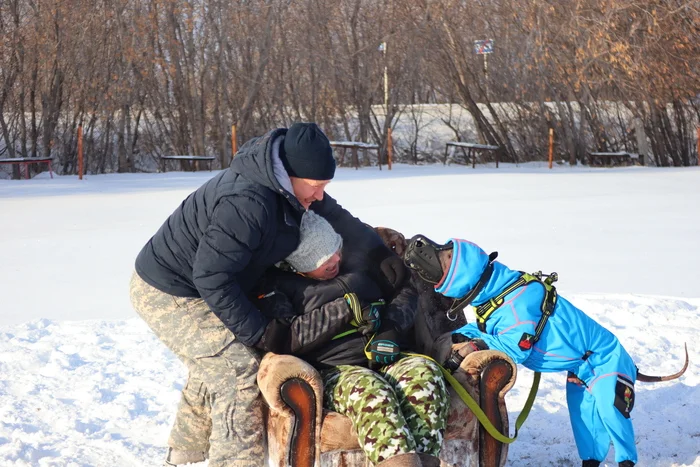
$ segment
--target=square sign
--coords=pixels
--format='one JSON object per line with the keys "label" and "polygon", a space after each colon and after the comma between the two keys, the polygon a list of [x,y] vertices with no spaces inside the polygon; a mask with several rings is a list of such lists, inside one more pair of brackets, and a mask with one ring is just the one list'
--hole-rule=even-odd
{"label": "square sign", "polygon": [[493,53],[493,49],[494,41],[493,39],[489,39],[485,40],[478,40],[474,41],[474,50],[476,54],[486,54]]}

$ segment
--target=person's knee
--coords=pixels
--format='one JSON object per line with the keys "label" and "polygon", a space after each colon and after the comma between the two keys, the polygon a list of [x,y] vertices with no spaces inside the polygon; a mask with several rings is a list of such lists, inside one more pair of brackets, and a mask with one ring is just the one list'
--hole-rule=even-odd
{"label": "person's knee", "polygon": [[432,383],[438,384],[444,381],[441,370],[436,363],[422,357],[409,357],[401,360],[386,371],[387,379],[395,385],[399,384],[419,382]]}
{"label": "person's knee", "polygon": [[350,370],[345,370],[336,384],[336,388],[334,391],[341,400],[345,399],[348,405],[369,404],[373,406],[391,406],[396,404],[396,396],[392,387],[380,374],[366,368],[360,367],[355,367]]}
{"label": "person's knee", "polygon": [[388,386],[386,380],[379,374],[371,370],[364,368],[360,368],[353,376],[353,380],[357,387],[367,388],[380,387]]}
{"label": "person's knee", "polygon": [[218,359],[219,364],[225,364],[229,369],[234,371],[236,374],[257,373],[261,359],[260,354],[255,350],[237,341],[233,341],[217,354],[211,357],[213,359]]}
{"label": "person's knee", "polygon": [[257,375],[259,368],[259,356],[240,343],[234,342],[223,352],[214,356],[196,359],[197,375],[206,385],[209,390],[216,392],[240,390],[246,388],[257,388]]}

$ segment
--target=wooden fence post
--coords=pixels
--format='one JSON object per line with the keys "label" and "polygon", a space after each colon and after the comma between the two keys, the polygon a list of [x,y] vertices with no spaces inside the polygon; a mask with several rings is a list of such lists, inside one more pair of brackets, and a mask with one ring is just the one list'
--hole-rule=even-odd
{"label": "wooden fence post", "polygon": [[698,127],[697,130],[697,165],[700,166],[700,127]]}
{"label": "wooden fence post", "polygon": [[78,139],[77,145],[78,157],[78,172],[79,180],[83,179],[84,160],[83,157],[83,130],[82,125],[78,125],[78,133],[77,137]]}
{"label": "wooden fence post", "polygon": [[392,130],[390,126],[387,130],[387,154],[388,170],[392,170],[392,161],[393,149],[392,134]]}
{"label": "wooden fence post", "polygon": [[552,169],[553,163],[553,153],[554,133],[553,128],[549,128],[549,169]]}

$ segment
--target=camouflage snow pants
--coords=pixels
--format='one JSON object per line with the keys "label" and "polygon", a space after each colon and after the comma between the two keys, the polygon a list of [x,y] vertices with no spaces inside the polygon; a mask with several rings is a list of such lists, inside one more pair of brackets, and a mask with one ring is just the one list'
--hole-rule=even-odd
{"label": "camouflage snow pants", "polygon": [[449,405],[449,397],[441,371],[432,361],[419,357],[408,357],[381,369],[379,373],[359,366],[340,366],[322,373],[324,384],[324,406],[328,409],[345,415],[350,418],[358,435],[360,445],[371,462],[375,464],[398,454],[417,452],[438,456],[441,449]]}
{"label": "camouflage snow pants", "polygon": [[170,447],[177,450],[209,451],[209,467],[256,467],[264,464],[265,450],[262,414],[262,402],[256,380],[260,357],[256,351],[236,341],[234,335],[210,310],[202,299],[175,297],[162,292],[149,285],[134,272],[130,286],[131,301],[135,309],[162,342],[179,357],[188,368],[188,379],[183,389],[177,415],[168,442]]}

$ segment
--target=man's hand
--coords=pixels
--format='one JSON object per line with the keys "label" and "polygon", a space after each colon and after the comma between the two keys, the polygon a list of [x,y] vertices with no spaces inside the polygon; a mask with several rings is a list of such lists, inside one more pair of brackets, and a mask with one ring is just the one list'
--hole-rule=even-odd
{"label": "man's hand", "polygon": [[385,302],[381,300],[369,303],[363,307],[358,297],[355,293],[348,293],[344,297],[354,316],[351,324],[357,328],[359,332],[363,335],[374,333],[379,329],[381,322],[381,314],[385,306]]}
{"label": "man's hand", "polygon": [[409,275],[409,273],[402,259],[387,247],[382,245],[369,252],[369,259],[374,262],[380,277],[376,277],[379,286],[381,287],[385,297],[393,297],[396,291],[402,286]]}
{"label": "man's hand", "polygon": [[400,357],[399,336],[398,331],[392,329],[377,334],[371,339],[366,348],[366,353],[369,360],[369,367],[374,370],[396,362]]}
{"label": "man's hand", "polygon": [[266,352],[283,353],[289,353],[290,339],[290,328],[289,324],[282,320],[276,319],[272,319],[268,323],[262,336],[259,341],[255,344],[255,347]]}

